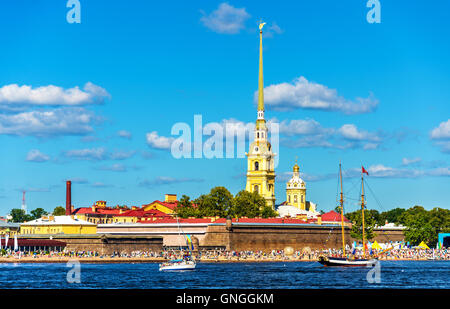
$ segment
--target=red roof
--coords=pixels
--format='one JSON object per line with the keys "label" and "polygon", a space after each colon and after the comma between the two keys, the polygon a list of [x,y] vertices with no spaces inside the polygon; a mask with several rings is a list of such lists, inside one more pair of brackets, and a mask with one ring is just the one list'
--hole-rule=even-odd
{"label": "red roof", "polygon": [[171,217],[165,213],[155,209],[148,210],[146,211],[142,209],[139,209],[135,210],[130,210],[116,216],[139,217],[137,218],[146,217]]}
{"label": "red roof", "polygon": [[173,203],[164,202],[157,200],[155,200],[155,201],[149,204],[142,205],[144,206],[142,207],[148,206],[155,203],[158,203],[172,210],[173,210],[177,207],[178,203],[178,201],[172,202]]}
{"label": "red roof", "polygon": [[[333,210],[326,213],[321,216],[322,220],[322,221],[331,222],[340,222],[341,220],[341,214],[336,212],[336,211]],[[350,222],[350,220],[348,220],[344,215],[344,221],[346,222]]]}
{"label": "red roof", "polygon": [[[278,224],[311,224],[316,222],[316,219],[309,219],[306,221],[300,219],[290,218],[240,218],[238,219],[232,219],[232,222],[237,223],[255,223]],[[180,223],[226,223],[226,218],[220,218],[215,220],[211,218],[191,218],[185,219],[179,218],[178,221]],[[152,224],[163,223],[177,223],[176,218],[166,217],[164,218],[160,218],[153,220],[150,218],[144,218],[138,221],[140,223]]]}
{"label": "red roof", "polygon": [[164,217],[166,218],[159,218],[155,220],[148,219],[148,220],[143,219],[137,222],[142,223],[150,224],[155,223],[153,224],[161,223],[178,223],[176,222],[183,223],[213,223],[212,219],[208,218],[201,218],[183,219],[179,218],[178,221],[174,218],[168,217]]}
{"label": "red roof", "polygon": [[81,207],[76,209],[75,209],[73,213],[71,213],[75,215],[78,214],[109,214],[116,215],[120,214],[121,210],[120,209],[112,208],[96,208],[96,211],[94,211],[93,212],[92,207]]}

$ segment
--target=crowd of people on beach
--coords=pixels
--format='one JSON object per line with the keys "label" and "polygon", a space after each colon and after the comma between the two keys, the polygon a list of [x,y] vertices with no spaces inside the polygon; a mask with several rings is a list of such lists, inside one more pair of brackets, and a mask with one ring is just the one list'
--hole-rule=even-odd
{"label": "crowd of people on beach", "polygon": [[[273,250],[269,252],[257,251],[228,251],[222,248],[217,248],[208,250],[201,250],[193,254],[199,261],[275,261],[280,260],[313,261],[317,261],[321,255],[325,255],[335,257],[344,257],[342,249],[305,250],[297,251],[289,250],[289,253],[282,250]],[[61,258],[81,258],[85,259],[94,258],[123,259],[145,259],[168,260],[175,259],[184,255],[187,251],[171,248],[165,248],[164,250],[158,251],[149,251],[140,250],[129,252],[114,252],[111,254],[102,254],[96,251],[47,251],[39,250],[27,252],[8,250],[3,250],[0,254],[0,258]],[[381,260],[450,260],[450,249],[431,249],[403,248],[401,249],[394,249],[383,252],[383,250],[374,250],[370,252],[366,252],[366,256],[376,257]],[[345,257],[353,256],[356,258],[362,258],[364,253],[360,250],[355,252],[346,252]]]}

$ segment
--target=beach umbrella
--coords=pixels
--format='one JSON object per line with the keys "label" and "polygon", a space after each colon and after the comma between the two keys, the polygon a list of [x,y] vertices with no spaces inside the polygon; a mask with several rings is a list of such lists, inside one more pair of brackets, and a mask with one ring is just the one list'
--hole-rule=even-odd
{"label": "beach umbrella", "polygon": [[18,246],[17,235],[16,233],[14,236],[14,251],[17,251],[18,250]]}
{"label": "beach umbrella", "polygon": [[372,245],[372,249],[378,249],[378,250],[383,248],[376,242],[378,241],[374,241],[374,243]]}
{"label": "beach umbrella", "polygon": [[423,240],[418,246],[419,247],[423,249],[430,249],[424,242]]}

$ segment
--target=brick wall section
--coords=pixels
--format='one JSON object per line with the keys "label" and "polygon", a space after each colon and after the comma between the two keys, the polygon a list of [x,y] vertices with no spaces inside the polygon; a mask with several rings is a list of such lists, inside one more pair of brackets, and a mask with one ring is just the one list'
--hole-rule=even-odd
{"label": "brick wall section", "polygon": [[[161,251],[163,246],[163,236],[137,236],[129,235],[131,236],[113,235],[89,235],[91,236],[84,235],[76,236],[52,235],[52,239],[62,241],[66,243],[66,249],[70,251],[96,251],[102,254],[110,255],[114,252],[124,252],[129,253],[136,250],[147,251]],[[38,235],[31,237],[26,238],[43,238],[48,239],[50,235]]]}

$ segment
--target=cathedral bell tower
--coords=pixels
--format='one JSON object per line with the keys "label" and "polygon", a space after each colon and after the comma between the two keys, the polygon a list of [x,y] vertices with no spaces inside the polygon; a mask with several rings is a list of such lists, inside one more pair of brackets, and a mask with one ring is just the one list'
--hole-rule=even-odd
{"label": "cathedral bell tower", "polygon": [[296,161],[293,170],[293,175],[291,179],[287,182],[286,187],[286,205],[290,205],[302,210],[306,210],[306,185],[304,181],[300,178],[299,167]]}
{"label": "cathedral bell tower", "polygon": [[262,29],[265,23],[259,23],[260,35],[259,66],[258,104],[257,107],[257,118],[254,134],[254,141],[250,144],[249,151],[246,155],[248,160],[247,173],[246,191],[253,192],[258,192],[266,201],[266,205],[270,206],[274,209],[275,205],[275,198],[274,187],[275,183],[274,160],[275,155],[272,151],[272,147],[268,139],[268,130],[264,116],[264,102],[263,67],[262,31]]}

